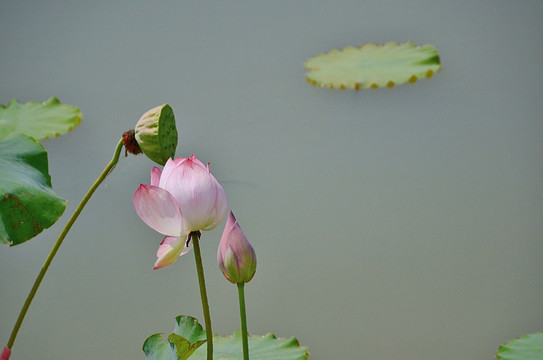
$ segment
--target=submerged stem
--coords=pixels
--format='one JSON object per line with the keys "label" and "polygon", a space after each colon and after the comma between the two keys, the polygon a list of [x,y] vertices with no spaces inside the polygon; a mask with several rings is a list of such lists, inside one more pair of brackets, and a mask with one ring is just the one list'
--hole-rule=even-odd
{"label": "submerged stem", "polygon": [[204,317],[205,322],[205,326],[207,341],[207,360],[213,360],[213,335],[211,326],[211,322],[208,302],[205,283],[204,272],[202,262],[200,249],[199,244],[199,232],[191,232],[191,238],[193,242],[193,246],[195,255],[195,260],[197,269],[201,298]]}
{"label": "submerged stem", "polygon": [[249,360],[248,337],[247,326],[246,315],[246,311],[244,291],[244,282],[240,282],[242,283],[237,283],[240,310],[241,328],[242,335],[243,355],[243,360]]}
{"label": "submerged stem", "polygon": [[90,198],[98,187],[114,168],[118,161],[123,144],[122,138],[117,145],[112,159],[102,172],[101,174],[88,191],[67,223],[59,236],[42,267],[42,268],[23,306],[13,329],[6,348],[12,349],[18,332],[35,295],[52,261],[67,234]]}

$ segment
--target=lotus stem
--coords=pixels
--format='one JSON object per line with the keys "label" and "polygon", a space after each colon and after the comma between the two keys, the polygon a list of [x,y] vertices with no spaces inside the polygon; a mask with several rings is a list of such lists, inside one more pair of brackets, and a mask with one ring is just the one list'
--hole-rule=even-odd
{"label": "lotus stem", "polygon": [[123,145],[122,138],[118,143],[112,159],[102,172],[98,179],[93,184],[86,194],[65,226],[55,243],[40,271],[18,317],[6,347],[11,350],[15,341],[18,332],[35,295],[53,259],[67,234],[89,200],[98,187],[112,171],[118,162]]}
{"label": "lotus stem", "polygon": [[248,337],[247,326],[246,315],[246,311],[244,291],[244,287],[245,283],[241,282],[242,283],[237,283],[240,310],[241,328],[242,337],[243,353],[243,360],[249,360]]}
{"label": "lotus stem", "polygon": [[211,321],[207,296],[205,282],[204,274],[199,243],[199,239],[200,233],[197,231],[190,234],[193,244],[196,265],[200,290],[203,311],[205,323],[206,336],[207,340],[207,360],[213,360],[213,334],[211,325]]}

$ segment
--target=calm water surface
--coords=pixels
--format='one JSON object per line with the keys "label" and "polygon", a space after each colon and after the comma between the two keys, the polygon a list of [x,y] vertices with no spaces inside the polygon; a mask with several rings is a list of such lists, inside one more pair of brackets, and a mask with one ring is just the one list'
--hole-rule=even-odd
{"label": "calm water surface", "polygon": [[[249,331],[257,335],[272,332],[282,337],[296,336],[311,352],[312,359],[392,359],[415,360],[492,359],[500,343],[523,334],[542,330],[543,138],[543,74],[542,1],[459,1],[455,2],[403,1],[226,2],[132,1],[115,2],[27,1],[0,3],[0,104],[12,99],[42,101],[53,95],[82,109],[85,121],[69,135],[43,142],[48,151],[55,192],[71,202],[65,213],[69,215],[108,161],[120,136],[149,108],[168,102],[174,109],[180,134],[177,156],[197,155],[224,185],[232,209],[258,253],[258,273],[246,289]],[[144,359],[141,347],[147,335],[172,330],[174,316],[187,313],[203,320],[192,255],[163,270],[151,270],[161,236],[146,227],[132,209],[132,195],[140,183],[148,183],[152,163],[144,157],[124,158],[88,205],[59,252],[33,304],[14,347],[14,359]],[[444,69],[432,79],[388,89],[361,92],[317,89],[305,83],[303,63],[308,58],[336,47],[394,40],[434,44],[440,52]],[[5,343],[22,304],[50,248],[66,222],[68,216],[25,246],[0,248],[0,342]],[[215,333],[230,334],[238,327],[236,289],[223,279],[216,264],[216,250],[223,226],[203,236],[202,247]]]}

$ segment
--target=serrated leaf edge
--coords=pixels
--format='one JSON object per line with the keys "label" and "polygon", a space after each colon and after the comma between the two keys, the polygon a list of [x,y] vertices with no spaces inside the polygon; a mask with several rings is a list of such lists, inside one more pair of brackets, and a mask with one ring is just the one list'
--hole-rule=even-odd
{"label": "serrated leaf edge", "polygon": [[53,104],[58,105],[63,105],[68,107],[72,107],[78,113],[75,117],[75,121],[73,125],[68,128],[66,132],[62,134],[58,132],[51,136],[41,137],[36,140],[42,140],[54,138],[58,137],[63,134],[70,132],[76,127],[80,125],[83,118],[83,115],[79,107],[73,105],[61,103],[59,99],[53,96],[45,101],[39,102],[31,101],[23,103],[14,98],[10,100],[7,106],[0,104],[0,108],[7,109],[13,106],[18,106],[22,107],[28,104],[40,104],[44,106]]}
{"label": "serrated leaf edge", "polygon": [[[313,68],[308,66],[308,61],[331,54],[344,51],[347,49],[362,49],[366,47],[377,47],[379,48],[387,46],[405,46],[419,48],[426,46],[433,46],[428,44],[418,45],[411,41],[407,41],[406,43],[400,43],[393,41],[382,44],[374,43],[367,43],[360,46],[347,46],[340,50],[334,49],[324,53],[321,53],[309,59],[304,63],[304,67],[310,71],[316,70]],[[335,88],[332,83],[328,85],[311,79],[306,74],[305,78],[308,83],[316,87],[333,89],[338,88],[342,90],[351,89],[358,91],[362,88],[376,89],[380,87],[376,83],[372,83],[366,86],[362,86],[362,84],[358,82],[352,87],[341,84]],[[440,65],[436,71],[429,69],[425,75],[428,79],[432,78],[434,74],[440,72],[442,68],[439,55],[437,55]],[[419,79],[416,74],[412,74],[408,81],[411,84],[415,84]],[[392,88],[397,84],[390,79],[385,86],[389,88]]]}

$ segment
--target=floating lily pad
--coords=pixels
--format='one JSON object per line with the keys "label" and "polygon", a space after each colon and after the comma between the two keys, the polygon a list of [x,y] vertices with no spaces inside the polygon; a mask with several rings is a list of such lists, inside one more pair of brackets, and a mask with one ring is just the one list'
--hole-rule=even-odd
{"label": "floating lily pad", "polygon": [[[163,334],[154,334],[146,340],[143,348],[147,360],[183,360],[188,358],[180,356],[179,350],[186,349],[187,343],[178,338],[185,339],[192,346],[201,342],[189,355],[191,360],[207,360],[207,344],[205,344],[205,334],[195,318],[188,316],[178,316],[176,319],[177,323],[174,333],[165,338]],[[250,360],[307,360],[309,355],[307,348],[301,346],[295,338],[287,339],[277,338],[272,333],[264,336],[250,335],[248,339]],[[231,336],[224,336],[214,335],[213,340],[214,357],[217,359],[242,360],[243,356],[241,333],[237,331]],[[180,354],[186,354],[182,350]]]}
{"label": "floating lily pad", "polygon": [[525,335],[517,339],[512,340],[504,345],[500,346],[497,356],[497,360],[539,360],[543,359],[543,333]]}
{"label": "floating lily pad", "polygon": [[407,82],[414,83],[421,78],[430,78],[442,68],[437,50],[431,45],[419,46],[411,42],[404,43],[388,42],[382,45],[369,43],[359,47],[348,46],[342,50],[335,49],[307,60],[304,65],[309,71],[306,76],[307,81],[312,84],[324,88],[354,89],[367,88],[390,87]]}
{"label": "floating lily pad", "polygon": [[64,211],[68,202],[56,196],[51,187],[51,179],[48,173],[48,164],[47,153],[41,144],[26,135],[19,135],[0,142],[0,243],[7,243],[11,245],[16,245],[27,241],[55,223]]}
{"label": "floating lily pad", "polygon": [[25,134],[39,140],[58,136],[72,130],[76,126],[80,124],[82,117],[80,110],[74,106],[63,104],[55,97],[51,97],[50,99],[42,103],[36,102],[20,103],[13,99],[7,106],[0,105],[0,141],[19,134]]}
{"label": "floating lily pad", "polygon": [[[251,335],[248,338],[249,355],[251,360],[304,360],[308,359],[309,353],[307,349],[301,346],[296,338],[287,339],[279,338],[270,333],[263,336]],[[218,359],[243,360],[242,340],[240,331],[236,331],[232,336],[222,336],[214,335],[214,344],[213,342],[214,356]],[[190,360],[203,360],[207,359],[207,346],[205,345],[197,349]]]}

